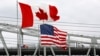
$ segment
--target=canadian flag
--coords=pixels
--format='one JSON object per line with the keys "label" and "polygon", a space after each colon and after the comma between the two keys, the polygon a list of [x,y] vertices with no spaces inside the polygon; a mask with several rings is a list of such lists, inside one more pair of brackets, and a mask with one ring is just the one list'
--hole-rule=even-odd
{"label": "canadian flag", "polygon": [[[37,8],[39,8],[38,12],[36,12],[36,16],[41,20],[51,21],[55,21],[59,20],[60,16],[57,16],[58,12],[58,11],[57,7],[52,5],[46,4],[39,4],[41,5]],[[44,18],[45,19],[42,18],[43,16]]]}
{"label": "canadian flag", "polygon": [[[22,16],[22,26],[20,27],[24,28],[28,27],[32,27],[34,23],[34,17],[36,17],[40,19],[38,20],[43,20],[50,21],[48,20],[55,21],[59,20],[60,16],[56,15],[58,14],[58,10],[56,6],[52,5],[46,5],[40,6],[42,5],[38,6],[38,9],[36,10],[32,9],[36,7],[33,7],[27,4],[19,2],[20,7]],[[35,15],[34,13],[35,11]]]}
{"label": "canadian flag", "polygon": [[33,26],[34,19],[33,15],[34,16],[32,12],[31,6],[27,4],[21,3],[19,2],[20,7],[22,14],[22,24],[21,28],[24,28]]}

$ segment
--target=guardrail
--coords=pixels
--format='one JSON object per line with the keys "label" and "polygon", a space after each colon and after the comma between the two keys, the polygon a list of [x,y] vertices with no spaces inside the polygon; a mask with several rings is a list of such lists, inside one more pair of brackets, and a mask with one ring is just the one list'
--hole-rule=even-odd
{"label": "guardrail", "polygon": [[[90,48],[94,48],[94,55],[96,55],[96,54],[95,50],[96,52],[95,48],[98,48],[95,46],[100,46],[100,43],[97,42],[98,39],[100,39],[100,37],[86,36],[83,35],[71,34],[69,32],[68,36],[68,40],[66,41],[68,41],[69,55],[70,56],[71,56],[71,47],[70,49],[71,45],[69,44],[74,43],[76,44],[76,46],[76,47],[80,47],[81,46],[77,46],[78,45],[80,44],[78,43],[82,44],[80,43],[85,44],[89,44],[90,46],[88,52],[87,50],[87,55],[89,55],[90,49]],[[16,33],[22,36],[25,35],[33,36],[38,37],[39,37],[39,30],[35,29],[27,28],[29,29],[22,29],[22,31],[20,31],[20,27],[15,25],[6,24],[2,23],[0,23],[0,36],[3,44],[6,52],[7,54],[8,55],[9,55],[5,41],[3,38],[4,38],[2,34],[3,31],[9,32]],[[86,42],[75,40],[71,40],[70,37],[72,36],[77,37],[86,38],[91,40],[91,42]]]}

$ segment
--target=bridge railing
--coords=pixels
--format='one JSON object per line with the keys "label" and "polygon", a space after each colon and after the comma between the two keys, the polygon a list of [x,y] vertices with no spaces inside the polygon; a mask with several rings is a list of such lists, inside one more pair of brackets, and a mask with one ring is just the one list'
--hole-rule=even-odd
{"label": "bridge railing", "polygon": [[[86,55],[88,56],[90,52],[91,48],[94,48],[94,50],[93,55],[96,56],[96,49],[95,48],[100,48],[99,45],[100,47],[100,42],[99,44],[97,40],[100,40],[100,37],[96,37],[88,36],[80,35],[72,34],[68,34],[68,38],[69,50],[69,56],[71,56],[71,48],[69,47],[73,47],[69,44],[73,43],[76,44],[76,47],[80,48],[78,47],[83,48],[85,47],[84,44],[88,44],[89,45],[88,49],[89,48]],[[90,42],[88,41],[80,41],[84,39],[76,40],[71,40],[71,36],[74,36],[74,38],[77,37],[88,39],[92,40]]]}
{"label": "bridge railing", "polygon": [[[69,47],[68,45],[69,49],[69,55],[71,55],[71,49],[70,51],[71,47],[70,49],[71,45],[69,44],[74,43],[76,44],[76,47],[81,47],[77,45],[80,45],[81,43],[84,44],[89,44],[91,46],[89,48],[95,48],[93,49],[98,48],[95,46],[100,46],[100,42],[99,44],[97,40],[99,40],[100,38],[100,37],[86,36],[83,35],[71,34],[69,32],[68,37],[68,41],[67,39],[68,43]],[[15,25],[6,24],[0,23],[0,36],[6,52],[9,56],[8,50],[7,52],[7,47],[4,39],[2,38],[4,38],[2,34],[2,32],[10,32],[19,34],[18,31],[19,33],[18,29],[20,29],[20,27]],[[19,35],[27,35],[37,37],[39,37],[39,30],[35,29],[34,29],[28,28],[30,29],[24,29],[23,28],[22,33],[24,33]],[[72,41],[71,36],[83,38],[90,39],[92,41],[88,42],[77,40],[73,40]],[[87,55],[88,53],[90,51],[87,51]],[[83,46],[82,45],[82,47],[83,47]],[[89,49],[89,50],[90,50],[91,49]]]}

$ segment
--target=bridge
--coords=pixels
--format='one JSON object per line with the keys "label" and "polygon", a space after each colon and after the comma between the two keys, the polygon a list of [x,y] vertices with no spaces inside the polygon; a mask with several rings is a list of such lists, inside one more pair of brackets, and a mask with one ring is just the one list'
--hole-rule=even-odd
{"label": "bridge", "polygon": [[[68,56],[75,55],[85,55],[90,56],[88,55],[94,56],[98,55],[100,56],[100,43],[98,41],[100,38],[100,37],[87,36],[74,34],[68,33],[67,41],[68,45],[68,49],[66,50],[62,50],[58,48],[55,47],[55,46],[48,48],[50,47],[44,47],[46,48],[42,47],[34,46],[34,45],[30,48],[21,48],[21,46],[23,43],[23,35],[32,36],[39,38],[39,30],[37,29],[28,28],[26,29],[21,29],[20,26],[3,23],[0,23],[0,38],[2,43],[0,44],[3,44],[3,48],[0,48],[0,55],[8,55],[6,56],[15,55],[20,55],[18,56],[25,55],[38,55],[38,54],[46,56],[49,55],[54,55],[52,56],[61,55],[70,55]],[[17,39],[17,47],[15,48],[8,48],[4,38],[5,38],[2,33],[3,32],[8,32],[17,34],[18,38]],[[74,37],[76,37],[85,39],[89,39],[90,41],[91,42],[76,40],[71,39]],[[89,46],[84,46],[87,45]]]}

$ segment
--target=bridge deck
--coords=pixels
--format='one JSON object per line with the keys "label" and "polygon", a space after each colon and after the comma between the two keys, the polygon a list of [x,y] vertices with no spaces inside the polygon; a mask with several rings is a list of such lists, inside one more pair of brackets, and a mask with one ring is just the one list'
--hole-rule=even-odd
{"label": "bridge deck", "polygon": [[[71,48],[71,54],[74,55],[86,55],[86,54],[88,50],[88,48]],[[68,55],[68,50],[64,50],[66,51],[54,48],[54,51],[56,55]],[[33,54],[35,49],[22,49],[22,54],[25,55],[32,55]],[[17,55],[17,49],[8,49],[8,50],[11,56],[12,55]],[[6,54],[4,50],[5,49],[0,49],[0,55],[6,55]],[[47,55],[51,55],[52,54],[49,48],[47,48]],[[99,55],[100,55],[100,49],[98,48],[96,48],[96,54]],[[40,54],[43,55],[43,48],[40,49]],[[90,54],[93,54],[93,48],[91,48]],[[39,51],[38,50],[38,52],[39,52]],[[37,54],[38,54],[38,53],[37,52]]]}

